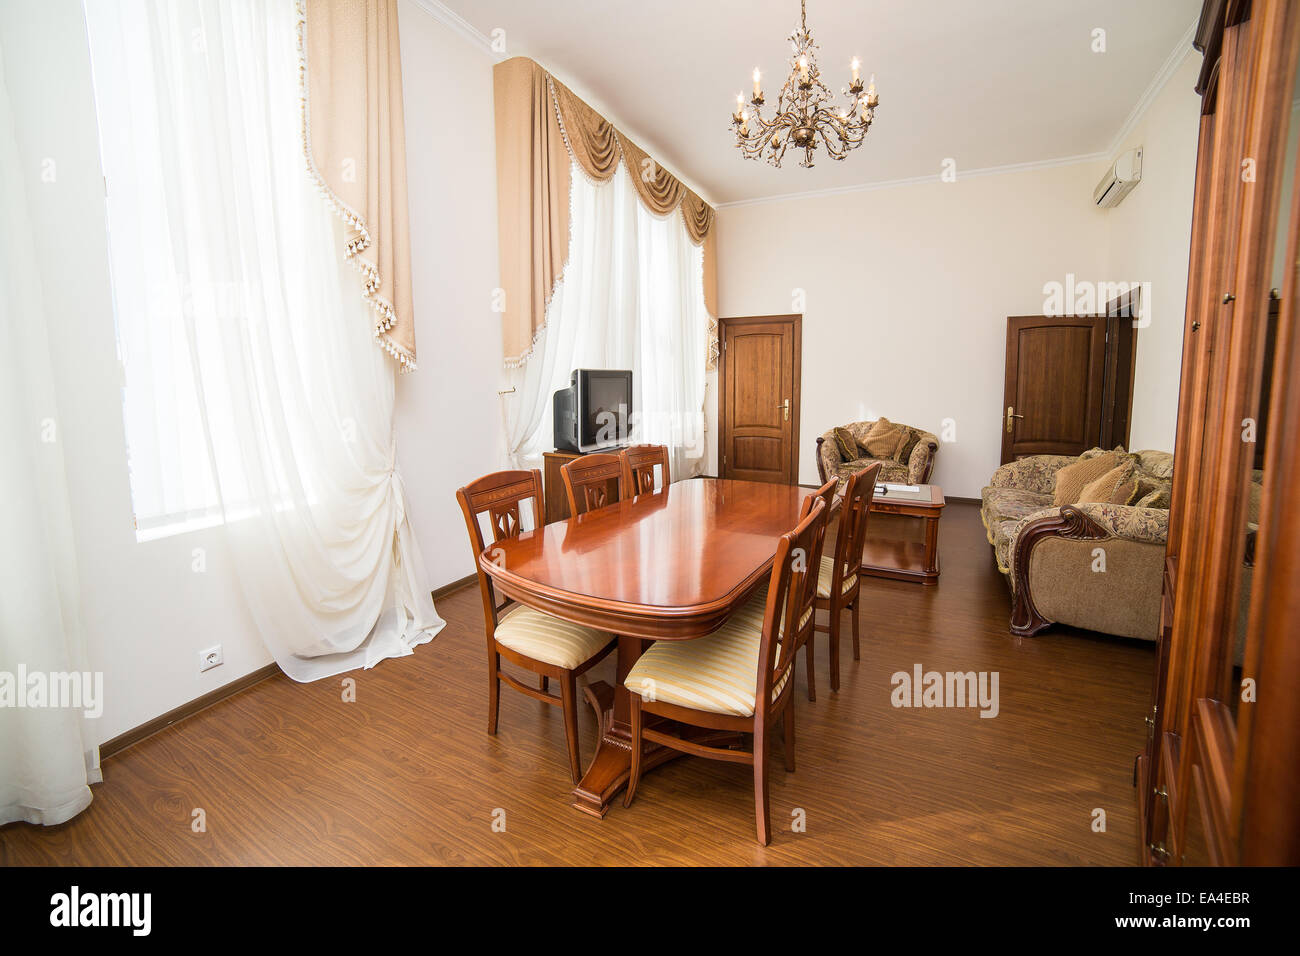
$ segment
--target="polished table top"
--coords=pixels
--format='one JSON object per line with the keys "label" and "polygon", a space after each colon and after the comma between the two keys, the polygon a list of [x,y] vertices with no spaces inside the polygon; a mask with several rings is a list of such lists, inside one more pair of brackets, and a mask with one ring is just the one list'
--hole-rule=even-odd
{"label": "polished table top", "polygon": [[665,639],[690,639],[715,630],[743,597],[769,573],[778,537],[796,527],[802,501],[811,491],[804,487],[699,477],[676,483],[657,493],[633,498],[490,545],[479,558],[482,567],[508,596],[565,618],[627,635]]}

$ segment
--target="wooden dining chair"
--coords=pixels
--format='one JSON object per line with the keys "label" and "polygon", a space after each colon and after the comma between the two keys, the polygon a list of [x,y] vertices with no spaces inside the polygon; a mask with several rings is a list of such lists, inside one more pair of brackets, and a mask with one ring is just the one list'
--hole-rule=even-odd
{"label": "wooden dining chair", "polygon": [[[827,518],[827,507],[819,498],[794,530],[779,538],[766,593],[752,599],[710,635],[693,640],[655,642],[630,669],[624,683],[631,694],[631,771],[624,805],[630,807],[640,780],[645,740],[693,755],[724,761],[749,763],[753,766],[757,838],[765,846],[771,837],[768,791],[767,761],[772,729],[778,717],[783,719],[785,770],[795,770],[792,692],[796,653],[813,625],[816,583]],[[752,751],[705,745],[645,724],[645,715],[657,715],[692,727],[752,734]]]}
{"label": "wooden dining chair", "polygon": [[[517,537],[521,531],[521,508],[531,499],[533,528],[542,527],[542,484],[540,470],[504,471],[485,476],[456,491],[466,521],[482,598],[487,640],[489,680],[488,734],[497,734],[501,682],[533,698],[562,708],[571,775],[576,784],[581,778],[577,717],[577,677],[604,658],[616,645],[616,638],[608,633],[566,621],[524,605],[505,600],[498,603],[492,582],[478,562],[486,547],[480,519],[486,513],[494,542]],[[502,659],[540,676],[539,687],[530,687],[501,668]],[[548,692],[551,677],[559,682],[562,693],[558,697]]]}
{"label": "wooden dining chair", "polygon": [[[825,503],[828,522],[833,510],[838,479],[831,479],[813,493],[804,498],[801,508],[801,518],[806,517],[810,512],[815,501],[820,500]],[[813,629],[809,628],[805,645],[806,663],[808,698],[810,702],[816,702],[815,683],[814,638]]]}
{"label": "wooden dining chair", "polygon": [[654,467],[659,466],[661,470],[661,488],[666,488],[671,482],[670,469],[667,446],[658,445],[640,445],[627,447],[621,452],[624,495],[629,497],[654,492],[655,488]]}
{"label": "wooden dining chair", "polygon": [[[853,473],[848,479],[840,508],[839,523],[833,554],[822,556],[817,586],[816,609],[829,611],[829,624],[815,624],[814,631],[829,632],[830,670],[831,691],[838,692],[840,681],[839,641],[842,612],[847,609],[852,614],[852,647],[854,660],[860,660],[859,631],[859,599],[861,591],[862,557],[867,525],[881,464],[877,463],[861,471]],[[815,700],[811,673],[813,665],[815,637],[810,636],[807,648],[810,700]]]}
{"label": "wooden dining chair", "polygon": [[624,483],[622,458],[616,454],[596,454],[587,455],[567,462],[560,469],[569,505],[571,515],[576,516],[597,508],[619,501]]}

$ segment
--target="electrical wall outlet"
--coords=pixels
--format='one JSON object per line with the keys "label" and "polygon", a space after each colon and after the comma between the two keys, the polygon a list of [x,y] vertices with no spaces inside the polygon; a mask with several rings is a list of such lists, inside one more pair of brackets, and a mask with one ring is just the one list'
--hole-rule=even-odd
{"label": "electrical wall outlet", "polygon": [[218,644],[200,652],[200,664],[199,668],[200,672],[208,670],[222,664],[224,660],[222,645]]}

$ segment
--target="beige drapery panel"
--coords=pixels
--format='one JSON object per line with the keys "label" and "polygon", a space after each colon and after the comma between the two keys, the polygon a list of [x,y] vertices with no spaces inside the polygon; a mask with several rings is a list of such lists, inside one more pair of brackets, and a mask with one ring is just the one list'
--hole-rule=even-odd
{"label": "beige drapery panel", "polygon": [[591,178],[602,183],[613,177],[619,163],[624,162],[639,197],[646,207],[661,217],[679,210],[691,240],[703,247],[705,304],[710,316],[709,368],[716,366],[716,234],[714,209],[530,58],[516,57],[497,64],[494,69],[500,270],[505,297],[503,320],[503,347],[506,367],[521,367],[530,357],[536,338],[545,326],[546,311],[568,256],[570,158]]}
{"label": "beige drapery panel", "polygon": [[348,229],[343,255],[363,275],[363,295],[375,313],[374,338],[407,370],[414,370],[416,353],[412,301],[404,119],[396,0],[299,0],[304,150],[312,175]]}

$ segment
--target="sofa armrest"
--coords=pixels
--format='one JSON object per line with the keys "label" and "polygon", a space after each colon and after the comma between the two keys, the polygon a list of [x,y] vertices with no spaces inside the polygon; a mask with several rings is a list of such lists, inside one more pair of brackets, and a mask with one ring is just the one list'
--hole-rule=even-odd
{"label": "sofa armrest", "polygon": [[[1013,597],[1011,632],[1030,637],[1057,620],[1076,626],[1153,640],[1157,624],[1168,515],[1159,509],[1088,503],[1043,510],[1022,520],[1013,531],[1010,566]],[[1097,566],[1098,550],[1112,563],[1119,562],[1120,567]],[[1034,560],[1035,548],[1044,547],[1040,559]]]}
{"label": "sofa armrest", "polygon": [[930,433],[920,433],[918,440],[911,453],[908,462],[909,482],[913,484],[924,484],[928,483],[933,471],[934,460],[938,447],[938,438]]}
{"label": "sofa armrest", "polygon": [[1054,493],[1056,473],[1062,468],[1079,460],[1076,456],[1036,455],[1023,458],[1001,465],[994,473],[989,482],[990,487],[1008,487],[1043,494],[1050,494]]}
{"label": "sofa armrest", "polygon": [[1137,542],[1166,545],[1168,534],[1169,510],[1094,502],[1081,502],[1072,506],[1098,526],[1106,530],[1111,536]]}
{"label": "sofa armrest", "polygon": [[836,475],[835,468],[842,460],[837,447],[834,441],[832,432],[818,437],[816,455],[818,473],[823,484]]}

